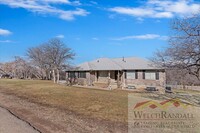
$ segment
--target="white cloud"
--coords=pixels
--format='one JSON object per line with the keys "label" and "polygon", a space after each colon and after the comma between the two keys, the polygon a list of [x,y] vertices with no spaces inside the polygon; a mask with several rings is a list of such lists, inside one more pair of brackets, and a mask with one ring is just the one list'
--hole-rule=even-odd
{"label": "white cloud", "polygon": [[159,18],[171,18],[175,16],[180,16],[187,15],[195,13],[198,13],[200,10],[200,4],[195,3],[191,0],[152,0],[148,0],[143,6],[133,7],[114,7],[109,9],[109,11],[115,12],[115,13],[127,15],[137,17]]}
{"label": "white cloud", "polygon": [[65,37],[64,35],[60,34],[61,35],[57,35],[56,37],[61,39]]}
{"label": "white cloud", "polygon": [[90,13],[88,12],[83,9],[77,8],[76,10],[70,11],[64,11],[60,12],[59,18],[60,17],[61,19],[68,20],[73,20],[74,18],[74,16],[86,16]]}
{"label": "white cloud", "polygon": [[194,3],[194,1],[192,0],[180,0],[176,1],[168,0],[160,1],[162,0],[149,0],[148,3],[148,4],[153,5],[159,9],[157,10],[163,10],[169,12],[170,12],[181,15],[193,13],[197,13],[200,9],[200,4]]}
{"label": "white cloud", "polygon": [[15,43],[13,41],[9,40],[0,40],[0,43]]}
{"label": "white cloud", "polygon": [[72,2],[68,0],[0,0],[0,4],[8,5],[9,7],[14,8],[23,8],[28,10],[32,12],[35,12],[41,14],[48,14],[57,16],[62,19],[67,20],[74,20],[75,18],[75,16],[86,16],[90,13],[86,11],[86,10],[78,8],[76,8],[73,10],[64,10],[59,8],[54,5],[59,4],[66,4],[72,6],[76,6],[82,4],[78,1],[74,1]]}
{"label": "white cloud", "polygon": [[143,23],[144,19],[140,17],[137,18],[138,23]]}
{"label": "white cloud", "polygon": [[162,21],[160,20],[156,20],[155,23],[160,23]]}
{"label": "white cloud", "polygon": [[112,8],[109,10],[117,13],[124,14],[132,16],[139,16],[137,17],[141,16],[140,17],[144,16],[148,16],[153,14],[153,10],[151,9],[136,8],[132,8],[122,7],[116,7]]}
{"label": "white cloud", "polygon": [[72,3],[68,0],[41,0],[41,1],[49,3],[60,3],[68,4]]}
{"label": "white cloud", "polygon": [[12,34],[12,32],[8,31],[10,30],[2,29],[0,27],[0,36],[4,36]]}
{"label": "white cloud", "polygon": [[95,5],[99,4],[95,1],[91,1],[89,2]]}
{"label": "white cloud", "polygon": [[96,40],[96,41],[100,39],[96,37],[93,37],[92,40]]}
{"label": "white cloud", "polygon": [[160,36],[159,39],[162,40],[168,40],[170,38],[167,36]]}
{"label": "white cloud", "polygon": [[76,37],[75,40],[80,40],[80,38],[78,37]]}
{"label": "white cloud", "polygon": [[118,41],[127,40],[136,39],[143,40],[147,40],[156,39],[163,40],[167,40],[168,37],[166,36],[162,36],[155,34],[146,34],[142,35],[137,35],[129,36],[114,38],[110,40],[114,40]]}

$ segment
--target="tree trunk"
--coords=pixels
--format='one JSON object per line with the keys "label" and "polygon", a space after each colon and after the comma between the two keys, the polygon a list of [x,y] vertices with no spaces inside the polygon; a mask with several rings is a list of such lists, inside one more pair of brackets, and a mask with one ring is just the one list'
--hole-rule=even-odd
{"label": "tree trunk", "polygon": [[56,83],[55,70],[53,68],[52,72],[53,78],[54,83]]}
{"label": "tree trunk", "polygon": [[46,76],[46,80],[49,80],[49,72],[47,68],[45,71]]}
{"label": "tree trunk", "polygon": [[59,71],[58,68],[56,74],[57,72],[57,83],[59,83],[59,79],[60,75],[59,76]]}
{"label": "tree trunk", "polygon": [[51,71],[49,71],[48,74],[48,80],[51,80]]}

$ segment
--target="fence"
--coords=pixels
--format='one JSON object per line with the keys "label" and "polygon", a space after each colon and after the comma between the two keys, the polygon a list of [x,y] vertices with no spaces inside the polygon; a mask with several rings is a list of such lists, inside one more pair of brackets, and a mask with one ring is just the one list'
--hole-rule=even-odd
{"label": "fence", "polygon": [[174,84],[176,85],[167,84],[166,87],[171,87],[173,89],[179,89],[192,90],[200,91],[200,86],[192,86],[182,85],[178,85]]}

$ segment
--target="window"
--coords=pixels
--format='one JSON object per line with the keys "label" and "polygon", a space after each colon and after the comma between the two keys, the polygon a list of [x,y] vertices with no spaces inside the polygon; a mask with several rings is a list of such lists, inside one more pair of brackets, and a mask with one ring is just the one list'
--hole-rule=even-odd
{"label": "window", "polygon": [[138,79],[138,71],[137,70],[135,71],[126,71],[125,76],[126,79]]}
{"label": "window", "polygon": [[136,72],[134,71],[127,71],[126,74],[126,78],[129,79],[136,79]]}
{"label": "window", "polygon": [[75,72],[69,72],[69,78],[75,78],[76,76]]}
{"label": "window", "polygon": [[156,79],[156,72],[145,72],[145,79],[157,80]]}
{"label": "window", "polygon": [[108,72],[106,71],[99,71],[99,77],[108,77]]}
{"label": "window", "polygon": [[86,72],[80,72],[79,74],[79,78],[86,78]]}

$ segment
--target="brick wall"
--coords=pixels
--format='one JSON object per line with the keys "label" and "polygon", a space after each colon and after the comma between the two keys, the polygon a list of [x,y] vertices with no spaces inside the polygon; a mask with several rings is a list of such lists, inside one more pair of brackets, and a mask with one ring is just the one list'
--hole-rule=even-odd
{"label": "brick wall", "polygon": [[143,73],[142,71],[138,71],[138,79],[124,79],[125,83],[124,82],[123,87],[125,87],[129,85],[135,86],[137,88],[146,88],[148,86],[154,86],[160,88],[164,87],[165,85],[165,72],[163,71],[164,72],[160,71],[159,74],[159,80],[153,80],[147,79],[143,79]]}

